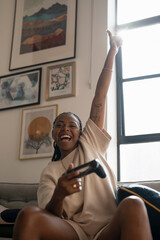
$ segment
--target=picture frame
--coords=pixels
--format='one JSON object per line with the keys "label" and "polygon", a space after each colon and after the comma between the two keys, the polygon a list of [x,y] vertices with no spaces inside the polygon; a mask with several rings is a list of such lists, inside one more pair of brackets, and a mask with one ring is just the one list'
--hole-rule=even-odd
{"label": "picture frame", "polygon": [[75,76],[76,78],[76,72],[75,74],[76,68],[75,70],[76,65],[75,62],[69,62],[67,63],[61,64],[48,67],[47,70],[47,76],[46,95],[46,100],[52,100],[60,98],[65,98],[75,96],[76,92],[76,81]]}
{"label": "picture frame", "polygon": [[35,0],[15,0],[15,13],[13,31],[10,61],[9,67],[10,71],[36,65],[43,64],[74,58],[76,51],[76,35],[77,13],[77,0],[47,0],[43,1]]}
{"label": "picture frame", "polygon": [[21,125],[20,139],[19,154],[19,160],[35,159],[46,158],[52,157],[53,153],[53,149],[52,130],[52,126],[53,122],[57,116],[58,112],[58,104],[53,104],[55,105],[51,105],[25,109],[22,110]]}
{"label": "picture frame", "polygon": [[38,68],[36,69],[25,71],[3,76],[0,76],[0,111],[5,110],[21,107],[32,105],[40,104],[40,100],[41,82],[41,76],[42,68]]}

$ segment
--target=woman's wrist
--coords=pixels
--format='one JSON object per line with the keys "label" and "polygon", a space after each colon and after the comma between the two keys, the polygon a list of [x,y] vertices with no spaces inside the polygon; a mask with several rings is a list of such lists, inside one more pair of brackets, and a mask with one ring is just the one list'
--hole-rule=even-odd
{"label": "woman's wrist", "polygon": [[108,67],[104,67],[103,70],[111,72],[113,72],[113,69]]}
{"label": "woman's wrist", "polygon": [[52,197],[55,201],[62,202],[63,202],[63,201],[65,197],[65,196],[61,190],[60,192],[57,185],[56,187]]}

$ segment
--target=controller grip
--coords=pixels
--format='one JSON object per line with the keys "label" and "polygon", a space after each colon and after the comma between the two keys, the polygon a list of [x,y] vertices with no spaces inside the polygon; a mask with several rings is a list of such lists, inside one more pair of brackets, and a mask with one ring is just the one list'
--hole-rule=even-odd
{"label": "controller grip", "polygon": [[105,178],[106,176],[106,174],[104,170],[100,164],[99,165],[95,171],[96,174],[101,178]]}

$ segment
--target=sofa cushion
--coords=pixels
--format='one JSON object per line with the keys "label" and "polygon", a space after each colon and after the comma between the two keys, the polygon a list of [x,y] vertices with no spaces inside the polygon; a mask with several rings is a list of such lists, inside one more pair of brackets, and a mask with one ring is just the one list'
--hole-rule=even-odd
{"label": "sofa cushion", "polygon": [[21,209],[8,209],[4,210],[2,213],[1,211],[1,216],[2,220],[4,220],[6,222],[10,223],[14,223],[18,214]]}
{"label": "sofa cushion", "polygon": [[149,218],[151,229],[154,240],[159,240],[160,238],[160,192],[157,191],[149,187],[143,185],[129,184],[130,185],[125,185],[119,186],[117,193],[117,202],[118,204],[125,198],[131,195],[134,195],[140,197],[144,202],[146,206]]}
{"label": "sofa cushion", "polygon": [[[20,208],[20,209],[26,206],[33,205],[37,206],[37,191],[39,184],[37,183],[7,183],[1,182],[0,185],[0,205],[4,206],[5,208],[14,209]],[[11,240],[13,232],[13,228],[14,224],[0,224],[0,239],[6,238],[6,240],[10,238]],[[13,216],[9,216],[12,218],[16,216],[12,214],[11,214]]]}
{"label": "sofa cushion", "polygon": [[0,237],[8,238],[12,238],[13,232],[13,228],[14,224],[0,224]]}

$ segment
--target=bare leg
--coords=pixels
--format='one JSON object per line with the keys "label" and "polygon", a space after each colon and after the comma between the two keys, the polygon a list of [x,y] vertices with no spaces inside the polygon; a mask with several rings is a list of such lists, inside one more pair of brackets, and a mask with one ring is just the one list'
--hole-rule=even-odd
{"label": "bare leg", "polygon": [[60,218],[55,216],[47,211],[46,210],[42,210],[37,207],[26,207],[20,212],[18,216],[15,224],[13,236],[13,240],[26,240],[30,239],[35,240],[72,240],[77,240],[79,239],[77,234],[75,231],[67,222]]}
{"label": "bare leg", "polygon": [[105,228],[99,236],[97,240],[136,240],[134,239],[141,240],[151,240],[153,239],[151,233],[150,226],[147,213],[146,208],[142,200],[139,198],[133,196],[125,199],[120,203],[117,209],[117,211],[114,217],[109,226]]}

